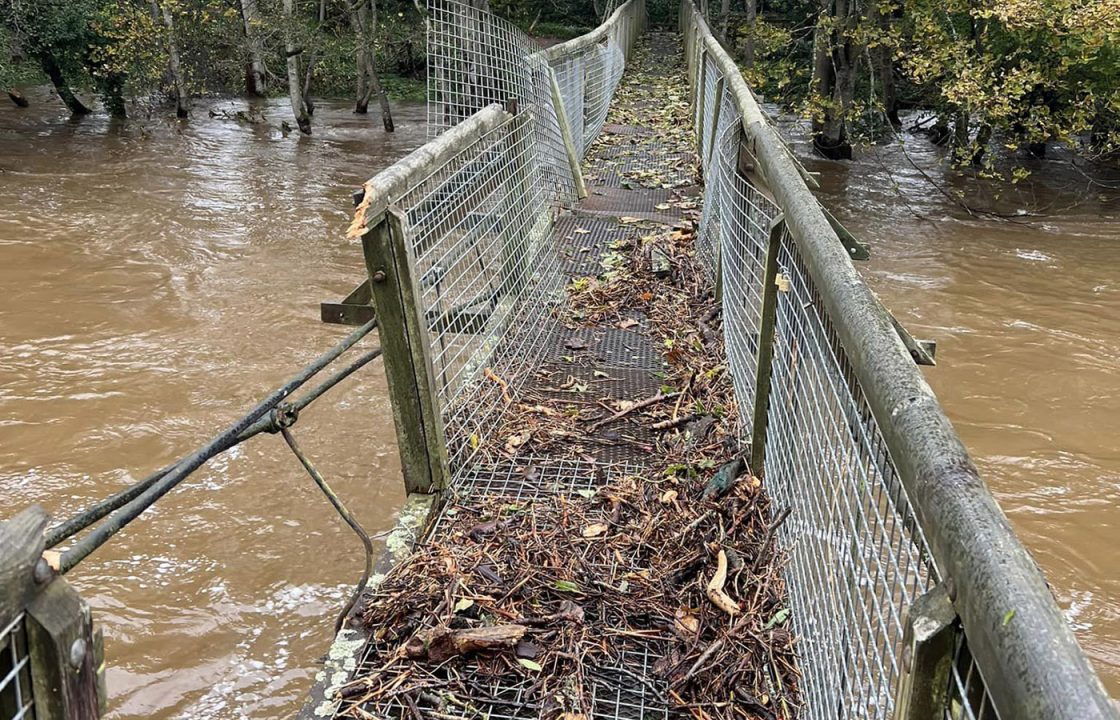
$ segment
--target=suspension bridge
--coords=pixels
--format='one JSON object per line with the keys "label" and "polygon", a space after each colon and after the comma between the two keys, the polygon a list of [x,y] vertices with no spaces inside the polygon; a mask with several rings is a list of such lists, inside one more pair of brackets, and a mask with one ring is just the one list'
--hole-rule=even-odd
{"label": "suspension bridge", "polygon": [[[874,296],[853,265],[870,252],[821,207],[803,170],[691,0],[682,3],[676,32],[649,32],[644,0],[629,0],[586,36],[545,49],[503,21],[455,0],[433,0],[429,8],[429,143],[367,181],[357,194],[349,235],[362,249],[369,275],[341,302],[323,303],[323,320],[359,326],[347,338],[199,450],[66,521],[52,524],[32,509],[1,525],[0,714],[5,718],[96,717],[103,699],[101,643],[88,609],[61,577],[210,458],[261,432],[279,433],[367,548],[367,573],[338,621],[337,634],[301,717],[667,718],[671,716],[790,718],[1117,718],[1037,568],[998,508],[917,366],[933,364],[934,346],[911,337]],[[380,555],[293,437],[300,410],[378,358],[387,375],[408,498]],[[458,546],[482,547],[526,518],[539,523],[601,508],[606,522],[585,524],[574,540],[552,543],[551,558],[590,557],[599,538],[621,537],[610,558],[594,557],[607,583],[594,593],[557,581],[550,614],[501,625],[502,601],[517,594],[499,564],[475,566],[476,579],[435,587],[448,628],[417,619],[410,644],[369,617],[433,577],[417,575],[417,556],[465,558]],[[676,554],[713,607],[660,618],[654,602],[623,642],[593,634],[592,651],[570,666],[580,681],[550,687],[541,677],[540,648],[523,641],[527,625],[563,634],[592,615],[604,622],[665,554]],[[707,704],[683,701],[680,689],[711,668],[711,658],[733,663],[741,627],[770,649]],[[694,553],[661,537],[632,543],[626,512],[640,505],[647,525],[692,495],[698,499],[673,539],[702,528]],[[500,660],[445,664],[467,638],[488,652],[482,637],[521,627]],[[379,343],[308,389],[304,387],[375,330]],[[696,624],[728,615],[715,640],[702,642]],[[736,526],[753,523],[753,534],[733,562]],[[485,507],[502,508],[496,519],[462,517]],[[422,671],[406,663],[417,656],[440,661]]]}

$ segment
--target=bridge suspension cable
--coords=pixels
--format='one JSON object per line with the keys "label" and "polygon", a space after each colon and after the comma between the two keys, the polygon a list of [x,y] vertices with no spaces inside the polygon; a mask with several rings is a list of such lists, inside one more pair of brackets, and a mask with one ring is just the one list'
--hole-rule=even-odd
{"label": "bridge suspension cable", "polygon": [[357,328],[336,345],[303,368],[236,421],[191,454],[155,472],[127,488],[97,502],[68,519],[49,528],[45,533],[46,546],[52,548],[104,519],[94,530],[57,555],[57,571],[65,574],[143,513],[184,479],[215,456],[263,432],[280,433],[293,453],[342,518],[361,539],[366,554],[364,574],[338,619],[336,631],[367,583],[372,568],[373,550],[371,539],[298,445],[289,428],[297,422],[300,412],[342,381],[381,355],[381,347],[370,349],[335,371],[296,400],[286,401],[289,397],[374,330],[378,324],[375,318]]}

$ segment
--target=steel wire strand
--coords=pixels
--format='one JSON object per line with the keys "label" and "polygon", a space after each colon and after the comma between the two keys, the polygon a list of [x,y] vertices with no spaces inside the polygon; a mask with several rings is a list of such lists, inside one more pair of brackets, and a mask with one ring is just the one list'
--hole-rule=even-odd
{"label": "steel wire strand", "polygon": [[[46,533],[46,547],[51,548],[88,527],[138,496],[185,461],[183,458],[83,510],[71,518],[48,529]],[[381,348],[376,348],[365,353],[341,370],[332,375],[300,398],[290,404],[291,409],[297,414],[339,383],[381,355]],[[280,429],[273,424],[272,416],[265,416],[256,421],[253,425],[238,435],[231,447],[264,432],[275,433]],[[228,446],[214,455],[229,450]]]}
{"label": "steel wire strand", "polygon": [[[308,457],[304,454],[287,426],[280,424],[280,432],[288,446],[341,517],[359,537],[364,547],[365,561],[363,572],[349,600],[336,619],[335,634],[339,632],[344,622],[365,589],[372,574],[373,566],[373,546],[371,538],[349,511]],[[278,418],[278,423],[283,423],[283,418]]]}
{"label": "steel wire strand", "polygon": [[[239,437],[251,429],[287,397],[378,326],[375,318],[352,332],[342,341],[308,365],[282,386],[270,394],[245,415],[197,451],[181,461],[169,472],[161,476],[142,491],[110,514],[104,523],[61,554],[58,571],[65,573],[98,548],[181,482],[187,476],[210,459],[240,442]],[[327,390],[335,384],[327,380]],[[272,424],[266,420],[266,426]]]}

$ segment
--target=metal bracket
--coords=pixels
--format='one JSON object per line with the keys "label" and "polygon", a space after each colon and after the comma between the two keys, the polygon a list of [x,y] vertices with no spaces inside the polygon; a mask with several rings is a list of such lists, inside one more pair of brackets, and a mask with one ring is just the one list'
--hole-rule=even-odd
{"label": "metal bracket", "polygon": [[[473,305],[455,308],[445,312],[431,310],[426,314],[429,330],[438,334],[449,332],[460,334],[474,334],[482,331],[491,315],[494,297],[480,297]],[[321,321],[325,323],[357,326],[364,325],[375,317],[369,280],[359,285],[340,302],[320,302]]]}
{"label": "metal bracket", "polygon": [[887,311],[895,330],[916,364],[923,366],[936,366],[935,357],[937,345],[936,341],[915,339],[889,311]]}
{"label": "metal bracket", "polygon": [[821,204],[821,208],[829,223],[839,238],[852,260],[863,261],[869,260],[871,256],[870,245],[860,241],[838,221],[832,213]]}
{"label": "metal bracket", "polygon": [[366,280],[357,286],[341,302],[320,302],[321,321],[325,323],[357,326],[364,325],[375,317],[371,293],[370,282]]}

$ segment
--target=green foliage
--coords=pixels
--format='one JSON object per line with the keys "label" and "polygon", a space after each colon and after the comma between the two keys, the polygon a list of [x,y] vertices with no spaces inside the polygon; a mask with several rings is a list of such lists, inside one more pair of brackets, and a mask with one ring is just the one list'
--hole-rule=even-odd
{"label": "green foliage", "polygon": [[[747,42],[754,41],[756,63],[744,70],[753,85],[769,98],[798,109],[818,126],[832,119],[844,122],[849,141],[869,140],[890,132],[887,113],[895,108],[884,90],[884,80],[893,80],[897,106],[932,110],[937,116],[938,139],[953,144],[956,157],[963,163],[990,162],[993,142],[1013,151],[1060,141],[1095,156],[1120,153],[1120,0],[851,0],[855,17],[836,17],[834,4],[796,0],[765,2],[765,13],[751,26],[740,12],[732,17],[728,45],[742,57]],[[847,95],[831,86],[823,96],[813,86],[814,41],[824,44],[828,71],[835,73],[845,52],[854,61]],[[882,75],[893,65],[890,78]]]}

